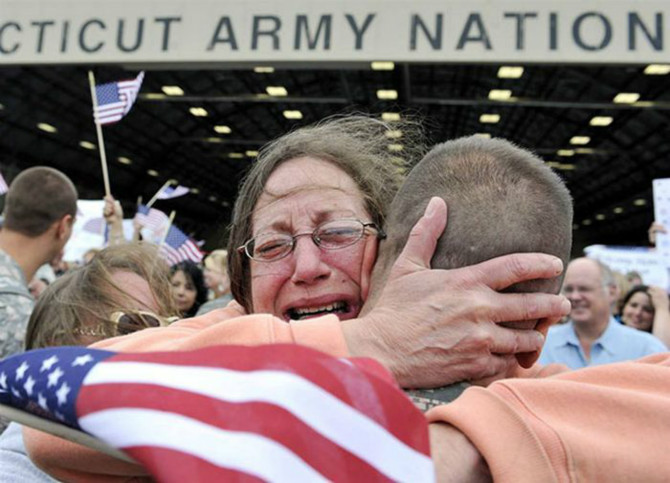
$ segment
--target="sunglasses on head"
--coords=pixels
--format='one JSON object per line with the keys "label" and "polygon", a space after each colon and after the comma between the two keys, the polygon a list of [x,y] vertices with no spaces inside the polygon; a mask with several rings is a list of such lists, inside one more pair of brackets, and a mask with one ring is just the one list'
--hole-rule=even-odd
{"label": "sunglasses on head", "polygon": [[[118,311],[111,314],[109,318],[110,322],[116,325],[116,335],[124,335],[148,328],[166,326],[178,319],[177,317],[164,318],[150,312],[144,311]],[[80,327],[75,330],[75,334],[100,337],[110,337],[109,333],[104,330],[103,326],[97,327]]]}

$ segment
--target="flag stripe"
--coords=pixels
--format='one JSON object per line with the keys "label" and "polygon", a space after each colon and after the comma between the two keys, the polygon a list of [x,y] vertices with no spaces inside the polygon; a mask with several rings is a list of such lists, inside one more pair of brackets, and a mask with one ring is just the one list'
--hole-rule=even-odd
{"label": "flag stripe", "polygon": [[[224,431],[190,418],[175,414],[143,409],[118,409],[99,412],[80,418],[81,427],[113,445],[123,448],[147,445],[173,449],[196,456],[215,465],[238,469],[269,481],[327,481],[313,469],[298,457],[275,442],[253,434]],[[132,433],[122,429],[116,424],[120,419],[138,430]]]}
{"label": "flag stripe", "polygon": [[[356,455],[345,450],[315,431],[298,418],[278,406],[261,402],[236,403],[224,402],[201,395],[158,386],[141,384],[134,386],[135,396],[132,402],[132,407],[140,407],[157,411],[176,413],[228,431],[254,433],[275,441],[294,453],[300,455],[303,460],[328,479],[341,481],[365,475],[365,480],[386,478]],[[115,390],[116,385],[103,384],[84,387],[81,392],[87,402],[85,408],[80,407],[79,416],[119,407],[128,407],[127,398],[119,391]],[[376,451],[375,446],[371,446],[367,451]]]}
{"label": "flag stripe", "polygon": [[[340,446],[357,455],[391,479],[405,481],[422,474],[424,479],[432,476],[433,468],[430,458],[418,452],[393,436],[386,429],[313,383],[293,374],[277,371],[257,371],[241,373],[221,368],[178,366],[149,363],[120,362],[104,363],[99,364],[89,372],[84,380],[84,385],[118,383],[152,383],[196,393],[230,402],[264,401],[282,407]],[[267,391],[269,386],[283,389],[274,393]],[[373,454],[365,450],[374,445],[376,450]],[[292,398],[292,394],[300,394],[299,398]],[[324,413],[332,416],[324,419]],[[349,424],[340,424],[346,420]]]}

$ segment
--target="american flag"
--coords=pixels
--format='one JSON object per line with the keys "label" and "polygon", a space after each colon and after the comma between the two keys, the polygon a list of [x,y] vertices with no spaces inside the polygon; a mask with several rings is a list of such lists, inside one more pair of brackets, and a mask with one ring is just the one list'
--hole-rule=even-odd
{"label": "american flag", "polygon": [[140,225],[147,228],[152,231],[156,232],[164,228],[169,222],[169,217],[162,211],[152,208],[147,207],[146,205],[140,204],[138,207],[135,219]]}
{"label": "american flag", "polygon": [[79,429],[122,451],[141,464],[158,481],[168,482],[255,479],[271,481],[434,481],[434,473],[430,453],[426,420],[377,362],[367,359],[338,359],[299,345],[275,345],[254,347],[222,346],[187,352],[123,354],[77,347],[63,347],[31,351],[0,360],[0,402]]}
{"label": "american flag", "polygon": [[180,185],[175,187],[167,186],[161,190],[161,192],[157,194],[157,199],[163,200],[170,199],[178,197],[185,195],[190,192],[189,188]]}
{"label": "american flag", "polygon": [[86,221],[81,229],[90,233],[97,234],[102,234],[106,227],[105,219],[101,217],[93,218]]}
{"label": "american flag", "polygon": [[97,102],[97,109],[94,109],[94,117],[99,124],[103,125],[119,121],[129,112],[136,99],[144,77],[144,73],[142,70],[135,79],[127,80],[96,85],[95,90]]}
{"label": "american flag", "polygon": [[203,259],[204,255],[198,246],[196,242],[189,237],[173,224],[169,229],[163,245],[161,245],[160,250],[163,255],[168,261],[172,265],[184,260],[190,260],[198,264]]}
{"label": "american flag", "polygon": [[9,187],[1,173],[0,174],[0,195],[4,194],[8,192]]}

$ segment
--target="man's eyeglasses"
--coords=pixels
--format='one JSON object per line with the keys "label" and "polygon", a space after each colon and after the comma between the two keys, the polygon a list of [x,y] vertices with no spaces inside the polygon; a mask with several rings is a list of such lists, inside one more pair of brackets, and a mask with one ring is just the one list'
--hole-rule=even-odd
{"label": "man's eyeglasses", "polygon": [[303,236],[309,236],[316,245],[325,250],[337,250],[353,245],[366,235],[366,229],[370,228],[374,229],[378,238],[383,239],[387,236],[383,231],[373,223],[367,223],[354,219],[340,219],[342,220],[329,221],[317,226],[313,231],[291,235],[284,233],[265,233],[249,240],[237,249],[240,253],[244,252],[249,258],[261,262],[272,262],[288,256],[294,249],[297,238]]}

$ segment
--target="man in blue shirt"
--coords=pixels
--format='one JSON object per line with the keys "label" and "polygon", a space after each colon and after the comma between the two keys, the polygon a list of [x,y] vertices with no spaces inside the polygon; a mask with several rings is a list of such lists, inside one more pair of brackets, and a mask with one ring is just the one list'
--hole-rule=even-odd
{"label": "man in blue shirt", "polygon": [[611,270],[605,265],[597,260],[586,258],[579,258],[572,261],[567,268],[562,291],[570,301],[572,306],[568,323],[552,327],[549,331],[539,360],[541,364],[554,363],[562,363],[573,369],[589,366],[635,359],[654,353],[668,351],[663,343],[652,335],[623,325],[614,320],[611,314],[611,307],[616,296],[616,287]]}

